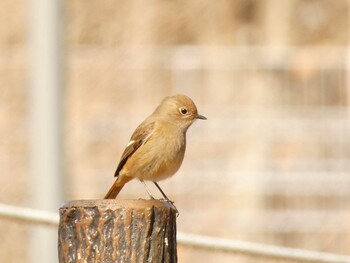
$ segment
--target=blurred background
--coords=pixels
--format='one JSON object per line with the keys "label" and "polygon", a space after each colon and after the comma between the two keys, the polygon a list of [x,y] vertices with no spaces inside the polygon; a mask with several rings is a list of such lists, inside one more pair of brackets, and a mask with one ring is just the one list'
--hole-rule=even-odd
{"label": "blurred background", "polygon": [[[196,234],[350,255],[350,115],[350,34],[350,0],[221,0],[215,1],[115,0],[95,1],[71,0],[62,1],[58,19],[62,25],[59,63],[61,80],[58,87],[59,144],[57,148],[62,150],[59,170],[61,181],[57,186],[59,203],[51,209],[55,212],[64,200],[102,198],[114,180],[113,174],[122,152],[136,126],[153,111],[164,96],[183,92],[194,100],[199,110],[209,120],[196,122],[188,132],[188,144],[184,163],[176,176],[160,184],[169,197],[175,201],[180,214],[178,218],[178,231]],[[45,199],[47,194],[33,187],[35,172],[31,160],[36,151],[34,142],[32,110],[37,95],[32,88],[33,56],[31,25],[33,20],[31,2],[20,0],[3,0],[0,15],[0,203],[33,208],[33,196]],[[7,262],[28,263],[32,226],[0,220],[0,258]],[[198,249],[178,245],[179,262],[276,262],[271,260]],[[123,189],[119,198],[147,198],[147,193],[136,180]],[[45,179],[50,181],[50,172]]]}

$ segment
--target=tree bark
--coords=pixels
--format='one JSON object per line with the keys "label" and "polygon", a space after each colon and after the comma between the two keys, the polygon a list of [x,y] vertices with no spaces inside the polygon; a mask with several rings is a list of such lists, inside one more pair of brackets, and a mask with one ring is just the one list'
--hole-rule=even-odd
{"label": "tree bark", "polygon": [[92,200],[72,201],[68,202],[61,207],[59,211],[60,215],[58,249],[60,263],[81,262],[102,262],[106,263],[113,262],[158,262],[173,263],[177,262],[176,233],[176,210],[168,203],[164,201],[154,200],[110,200]]}

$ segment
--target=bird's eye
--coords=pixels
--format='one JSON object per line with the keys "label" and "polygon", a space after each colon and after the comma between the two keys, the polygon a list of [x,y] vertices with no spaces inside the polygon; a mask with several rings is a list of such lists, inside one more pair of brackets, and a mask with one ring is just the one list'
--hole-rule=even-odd
{"label": "bird's eye", "polygon": [[186,108],[182,107],[179,109],[181,113],[182,114],[184,115],[188,113],[188,110]]}

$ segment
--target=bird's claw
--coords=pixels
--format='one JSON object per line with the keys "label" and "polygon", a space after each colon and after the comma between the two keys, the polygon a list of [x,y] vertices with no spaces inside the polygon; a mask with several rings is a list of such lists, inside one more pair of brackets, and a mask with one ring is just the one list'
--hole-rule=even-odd
{"label": "bird's claw", "polygon": [[175,202],[169,199],[161,199],[159,200],[164,201],[170,204],[170,206],[174,209],[176,213],[176,217],[180,216],[179,215],[179,212],[175,205],[174,204]]}

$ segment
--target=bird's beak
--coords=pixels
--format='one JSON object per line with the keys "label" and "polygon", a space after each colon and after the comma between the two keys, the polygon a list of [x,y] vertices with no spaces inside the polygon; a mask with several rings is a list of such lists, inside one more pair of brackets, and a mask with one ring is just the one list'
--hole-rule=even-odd
{"label": "bird's beak", "polygon": [[207,118],[205,116],[197,114],[196,118],[198,119],[207,120]]}

